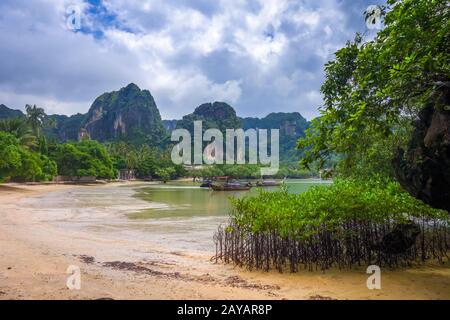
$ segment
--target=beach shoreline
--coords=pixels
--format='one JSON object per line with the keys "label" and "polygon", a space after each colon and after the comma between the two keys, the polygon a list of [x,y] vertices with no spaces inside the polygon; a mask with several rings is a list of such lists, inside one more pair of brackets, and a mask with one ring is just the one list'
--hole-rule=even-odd
{"label": "beach shoreline", "polygon": [[[110,237],[106,238],[89,230],[77,230],[61,227],[45,220],[31,207],[27,208],[23,203],[25,199],[36,198],[52,192],[67,192],[94,186],[53,184],[39,185],[0,184],[0,299],[98,299],[102,298],[123,299],[405,299],[450,299],[450,263],[442,265],[429,262],[425,265],[399,270],[382,270],[382,290],[369,290],[366,286],[367,275],[364,267],[344,271],[334,270],[280,274],[276,272],[247,271],[229,265],[215,264],[209,260],[210,255],[193,252],[173,251],[145,241],[132,241]],[[69,275],[65,272],[70,265],[80,266],[82,283],[81,290],[69,290],[65,284]],[[93,188],[119,187],[131,183],[98,184]],[[134,250],[140,255],[123,254]]]}

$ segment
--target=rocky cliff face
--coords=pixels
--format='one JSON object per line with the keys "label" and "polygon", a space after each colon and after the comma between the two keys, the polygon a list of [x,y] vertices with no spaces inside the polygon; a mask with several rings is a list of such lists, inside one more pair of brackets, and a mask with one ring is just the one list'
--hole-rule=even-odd
{"label": "rocky cliff face", "polygon": [[[119,90],[103,94],[95,100],[87,114],[78,114],[70,116],[60,115],[50,115],[49,118],[55,120],[57,126],[50,128],[44,128],[45,135],[61,142],[70,141],[75,141],[83,137],[89,137],[100,142],[119,140],[130,142],[136,145],[149,144],[155,146],[165,145],[169,139],[168,132],[178,128],[186,128],[193,134],[193,122],[199,120],[203,121],[203,130],[216,127],[224,133],[226,129],[248,128],[259,129],[280,129],[280,156],[282,161],[296,164],[301,154],[295,147],[297,139],[304,135],[304,131],[309,125],[308,121],[298,113],[272,113],[263,118],[239,118],[231,106],[223,102],[205,103],[197,107],[193,113],[184,116],[182,120],[161,120],[160,113],[152,96],[148,90],[142,90],[133,83]],[[10,109],[0,104],[0,117],[10,118],[17,116],[24,116],[21,111]]]}
{"label": "rocky cliff face", "polygon": [[178,120],[162,120],[164,126],[167,131],[170,132],[176,129],[177,124]]}
{"label": "rocky cliff face", "polygon": [[296,165],[302,153],[295,148],[298,139],[304,136],[304,131],[309,127],[309,122],[297,112],[289,113],[272,113],[263,118],[239,118],[233,108],[227,104],[222,102],[215,102],[203,104],[196,108],[194,112],[186,116],[181,120],[177,122],[177,128],[183,128],[188,129],[192,134],[193,130],[193,122],[199,120],[203,120],[203,130],[210,128],[217,128],[224,133],[226,129],[230,129],[243,128],[244,130],[251,129],[280,129],[280,158],[282,162]]}
{"label": "rocky cliff face", "polygon": [[298,137],[304,134],[305,129],[309,126],[308,122],[301,114],[297,112],[289,113],[284,113],[281,112],[277,113],[271,113],[265,117],[260,119],[258,118],[243,118],[242,121],[244,129],[252,128],[271,129],[280,129],[280,135],[288,137]]}
{"label": "rocky cliff face", "polygon": [[183,119],[177,122],[177,128],[183,128],[188,129],[192,134],[193,130],[193,121],[203,121],[203,130],[211,128],[217,128],[223,132],[227,129],[240,128],[241,126],[241,122],[239,118],[238,118],[234,109],[226,103],[222,102],[216,102],[212,103],[207,103],[203,104],[196,108],[194,112],[190,114],[183,117]]}
{"label": "rocky cliff face", "polygon": [[305,135],[305,130],[309,127],[309,123],[299,112],[287,113],[278,112],[280,113],[272,113],[263,118],[245,118],[241,119],[244,129],[254,128],[255,129],[280,129],[280,157],[283,162],[290,163],[297,163],[301,156],[302,152],[296,149],[297,140]]}
{"label": "rocky cliff face", "polygon": [[158,145],[167,134],[162,123],[160,113],[152,96],[148,90],[142,90],[134,84],[130,84],[118,91],[103,94],[95,100],[82,123],[80,132],[80,136],[87,135],[92,139],[100,141],[104,141],[123,140],[138,144],[148,143],[154,145]]}
{"label": "rocky cliff face", "polygon": [[[86,136],[101,142],[119,140],[127,141],[136,145],[148,144],[154,146],[158,146],[167,142],[168,135],[163,125],[159,111],[153,98],[148,90],[142,90],[134,84],[131,84],[119,90],[108,93],[104,93],[95,100],[87,114],[76,114],[71,116],[59,115],[48,115],[49,119],[55,120],[57,126],[44,128],[44,134],[48,137],[61,142],[70,141],[75,141]],[[25,116],[21,111],[10,109],[3,105],[0,105],[0,119],[4,119]]]}
{"label": "rocky cliff face", "polygon": [[16,110],[8,108],[8,107],[3,104],[0,104],[0,120],[4,119],[15,118],[23,117],[24,115],[20,110]]}
{"label": "rocky cliff face", "polygon": [[413,196],[436,208],[443,209],[450,212],[450,91],[447,87],[442,93],[437,101],[430,101],[421,112],[418,119],[414,124],[415,129],[406,151],[399,149],[393,163],[397,179],[406,190]]}
{"label": "rocky cliff face", "polygon": [[79,136],[81,125],[86,115],[79,113],[71,116],[61,115],[49,115],[48,118],[54,120],[57,126],[50,128],[44,128],[44,134],[48,137],[55,139],[58,141],[77,141]]}

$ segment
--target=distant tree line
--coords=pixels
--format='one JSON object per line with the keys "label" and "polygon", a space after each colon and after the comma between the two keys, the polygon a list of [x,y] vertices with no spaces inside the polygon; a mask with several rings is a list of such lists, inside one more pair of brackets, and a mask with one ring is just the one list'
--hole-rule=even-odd
{"label": "distant tree line", "polygon": [[[188,170],[188,175],[194,178],[211,179],[215,177],[225,176],[237,179],[261,179],[261,165],[243,164],[245,165],[213,165],[203,166],[200,168],[192,168]],[[302,169],[294,165],[289,166],[287,165],[281,165],[277,173],[269,177],[278,179],[289,178],[310,178],[317,177],[317,173],[307,169]]]}
{"label": "distant tree line", "polygon": [[0,181],[50,181],[55,175],[72,176],[94,176],[101,179],[117,179],[119,169],[133,170],[137,178],[161,179],[165,181],[179,177],[186,173],[183,167],[175,165],[171,162],[169,150],[154,148],[144,145],[138,148],[133,145],[122,142],[114,142],[102,144],[96,141],[87,139],[63,143],[59,143],[53,138],[48,138],[43,134],[44,130],[56,125],[53,119],[47,116],[41,107],[26,105],[26,117],[6,119],[0,121]]}

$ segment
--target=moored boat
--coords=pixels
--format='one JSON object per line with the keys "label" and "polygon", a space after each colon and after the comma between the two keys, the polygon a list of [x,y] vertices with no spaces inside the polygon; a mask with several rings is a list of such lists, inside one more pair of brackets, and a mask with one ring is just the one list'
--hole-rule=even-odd
{"label": "moored boat", "polygon": [[210,188],[212,184],[212,181],[208,180],[206,181],[205,181],[199,186],[202,188]]}
{"label": "moored boat", "polygon": [[256,185],[261,187],[272,186],[278,186],[282,183],[281,182],[272,180],[268,180],[264,181],[258,181],[256,184]]}
{"label": "moored boat", "polygon": [[226,183],[222,184],[211,184],[211,189],[213,189],[215,191],[235,191],[248,190],[252,187],[250,185],[246,184],[245,185],[240,183]]}

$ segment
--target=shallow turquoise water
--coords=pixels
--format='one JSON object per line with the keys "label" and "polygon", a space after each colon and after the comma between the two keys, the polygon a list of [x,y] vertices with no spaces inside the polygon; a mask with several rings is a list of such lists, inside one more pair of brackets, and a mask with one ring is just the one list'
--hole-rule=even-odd
{"label": "shallow turquoise water", "polygon": [[[215,191],[205,188],[200,188],[199,184],[178,182],[173,182],[166,184],[160,184],[136,188],[137,192],[135,196],[146,201],[159,204],[154,208],[146,209],[127,215],[132,219],[150,219],[166,217],[185,217],[208,216],[223,216],[227,215],[231,207],[229,197],[241,197],[258,193],[259,188],[253,188],[249,191],[233,191],[221,192]],[[305,191],[311,187],[319,184],[328,183],[317,180],[287,180],[287,184],[289,192],[296,193],[300,193]],[[265,190],[276,190],[280,187],[266,187]]]}
{"label": "shallow turquoise water", "polygon": [[[71,232],[88,232],[108,241],[123,241],[145,243],[151,243],[171,251],[188,252],[197,251],[203,253],[213,254],[215,248],[213,240],[213,236],[219,225],[227,224],[230,207],[229,196],[236,196],[240,197],[258,193],[257,187],[250,191],[228,192],[215,192],[208,189],[199,188],[199,184],[180,182],[164,184],[142,183],[133,182],[125,185],[116,185],[76,187],[45,193],[37,197],[25,198],[20,204],[24,210],[32,210],[35,218],[42,222],[48,223]],[[289,180],[287,184],[290,192],[297,193],[303,192],[312,186],[325,183],[320,181],[304,180]],[[130,251],[128,247],[120,252],[125,255],[141,255],[148,258],[149,253],[144,244],[144,250],[134,249]],[[271,187],[266,190],[275,190],[279,187]]]}

